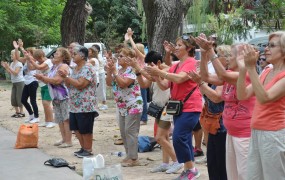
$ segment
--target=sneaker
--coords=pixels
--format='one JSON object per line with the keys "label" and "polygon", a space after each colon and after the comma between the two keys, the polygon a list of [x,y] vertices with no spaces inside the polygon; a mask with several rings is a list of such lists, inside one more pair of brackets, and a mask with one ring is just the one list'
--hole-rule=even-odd
{"label": "sneaker", "polygon": [[40,127],[46,127],[47,125],[47,123],[45,122],[43,123],[41,123],[37,126]]}
{"label": "sneaker", "polygon": [[182,173],[176,178],[172,180],[180,180],[184,178],[186,173],[185,169],[184,171],[183,169]]}
{"label": "sneaker", "polygon": [[47,122],[46,124],[46,128],[51,128],[55,127],[55,123],[51,122]]}
{"label": "sneaker", "polygon": [[169,168],[166,172],[168,174],[176,173],[181,169],[182,169],[184,164],[182,163],[174,162]]}
{"label": "sneaker", "polygon": [[78,151],[74,152],[74,154],[76,157],[78,153],[81,153],[85,150],[82,148]]}
{"label": "sneaker", "polygon": [[150,172],[153,173],[160,172],[164,172],[168,170],[170,166],[171,165],[167,164],[163,163],[163,164],[158,165],[160,166],[154,167],[153,170],[152,168]]}
{"label": "sneaker", "polygon": [[200,149],[194,148],[194,157],[204,156],[204,154],[202,150]]}
{"label": "sneaker", "polygon": [[87,151],[83,149],[84,150],[80,153],[77,153],[76,156],[80,158],[87,157],[89,157],[93,155],[92,153]]}
{"label": "sneaker", "polygon": [[107,110],[108,108],[108,106],[106,105],[101,105],[103,106],[99,107],[99,110]]}
{"label": "sneaker", "polygon": [[23,122],[27,123],[34,119],[34,115],[33,114],[28,116],[30,117]]}
{"label": "sneaker", "polygon": [[206,156],[200,159],[195,161],[196,164],[206,164],[207,162],[207,157]]}
{"label": "sneaker", "polygon": [[187,170],[183,178],[181,179],[184,180],[196,180],[199,176],[200,178],[200,174],[197,168],[194,168],[194,170]]}
{"label": "sneaker", "polygon": [[34,118],[28,122],[31,123],[33,123],[31,124],[38,123],[39,122],[39,118]]}

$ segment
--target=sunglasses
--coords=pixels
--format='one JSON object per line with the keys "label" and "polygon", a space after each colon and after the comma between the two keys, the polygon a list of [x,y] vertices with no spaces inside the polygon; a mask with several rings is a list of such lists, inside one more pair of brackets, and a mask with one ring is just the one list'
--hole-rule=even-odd
{"label": "sunglasses", "polygon": [[266,61],[266,58],[259,58],[259,60],[264,61]]}

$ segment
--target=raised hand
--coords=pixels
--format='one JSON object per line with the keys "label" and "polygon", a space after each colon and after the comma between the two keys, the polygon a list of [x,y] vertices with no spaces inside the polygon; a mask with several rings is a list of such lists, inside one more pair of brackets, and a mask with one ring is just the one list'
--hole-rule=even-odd
{"label": "raised hand", "polygon": [[207,40],[206,36],[204,34],[200,34],[200,36],[194,38],[194,39],[196,43],[200,48],[201,49],[206,51],[211,49],[212,47],[213,49],[213,43],[215,42]]}
{"label": "raised hand", "polygon": [[132,38],[133,32],[131,28],[128,28],[127,30],[127,34],[129,38]]}
{"label": "raised hand", "polygon": [[130,66],[134,68],[138,68],[139,67],[138,63],[135,58],[131,58],[127,57],[127,59],[126,63]]}
{"label": "raised hand", "polygon": [[43,74],[35,74],[34,77],[39,80],[43,80],[44,76]]}
{"label": "raised hand", "polygon": [[172,46],[174,45],[168,42],[169,41],[164,41],[163,46],[164,46],[164,50],[168,53],[170,53],[175,51],[175,46]]}
{"label": "raised hand", "polygon": [[13,41],[13,45],[15,49],[18,49],[19,47],[18,43],[15,41]]}
{"label": "raised hand", "polygon": [[68,76],[69,72],[68,70],[63,69],[59,69],[57,72],[57,74],[61,76],[62,78],[66,78]]}
{"label": "raised hand", "polygon": [[237,54],[236,61],[238,66],[240,70],[245,68],[244,57],[244,56],[243,52],[245,48],[245,45],[241,45],[237,47]]}
{"label": "raised hand", "polygon": [[200,74],[199,74],[196,72],[192,70],[193,71],[190,71],[187,73],[189,78],[198,84],[200,84],[202,81]]}
{"label": "raised hand", "polygon": [[23,47],[23,43],[22,39],[18,39],[18,44],[21,49]]}
{"label": "raised hand", "polygon": [[248,69],[252,68],[256,68],[256,64],[259,56],[259,52],[256,52],[256,51],[252,45],[245,45],[244,49],[242,53],[244,55],[244,59],[245,67]]}
{"label": "raised hand", "polygon": [[156,65],[152,63],[151,66],[147,66],[144,68],[148,74],[150,74],[152,76],[159,76],[160,69],[159,69],[157,65],[156,67]]}

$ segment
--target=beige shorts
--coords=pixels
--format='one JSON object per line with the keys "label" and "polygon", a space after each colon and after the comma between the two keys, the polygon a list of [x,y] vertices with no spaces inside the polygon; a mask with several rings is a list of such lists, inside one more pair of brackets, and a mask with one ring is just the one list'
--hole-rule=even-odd
{"label": "beige shorts", "polygon": [[64,123],[62,122],[69,119],[69,110],[68,99],[64,99],[66,100],[57,101],[59,100],[53,100],[54,114],[55,123],[59,124],[60,123]]}

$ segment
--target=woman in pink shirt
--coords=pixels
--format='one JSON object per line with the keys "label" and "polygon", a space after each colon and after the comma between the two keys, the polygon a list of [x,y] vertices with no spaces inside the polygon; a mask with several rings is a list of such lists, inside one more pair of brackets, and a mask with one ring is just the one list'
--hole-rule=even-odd
{"label": "woman in pink shirt", "polygon": [[[268,45],[265,49],[266,60],[273,65],[273,68],[267,68],[259,77],[254,68],[260,54],[254,50],[254,48],[248,45],[244,46],[244,60],[242,59],[238,61],[240,72],[237,85],[237,94],[239,99],[244,100],[249,98],[255,96],[256,100],[251,122],[252,133],[249,150],[248,161],[248,168],[247,179],[285,179],[285,95],[285,45],[285,31],[278,31],[269,35],[269,41]],[[251,81],[250,86],[245,84],[246,73],[248,73]]]}
{"label": "woman in pink shirt", "polygon": [[[202,49],[202,57],[200,65],[200,71],[202,79],[207,82],[211,84],[218,85],[223,85],[222,98],[225,103],[223,115],[224,124],[227,130],[226,147],[226,166],[228,179],[245,180],[247,171],[247,160],[248,150],[250,138],[250,121],[253,109],[254,103],[254,98],[242,101],[238,100],[236,96],[236,84],[239,74],[239,70],[236,62],[236,58],[240,55],[241,52],[239,46],[241,45],[231,45],[231,54],[228,59],[229,63],[228,70],[226,70],[220,61],[213,48],[212,42],[207,40],[204,35],[200,35],[199,37],[195,38],[197,43]],[[217,74],[209,74],[207,67],[208,62],[209,58],[212,63],[214,67]],[[249,78],[246,79],[247,83],[249,83]]]}

